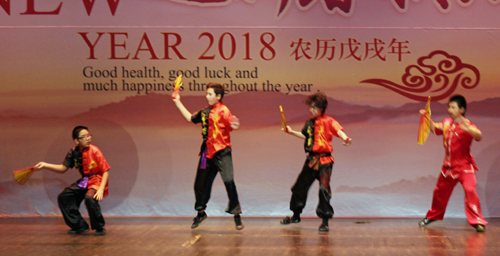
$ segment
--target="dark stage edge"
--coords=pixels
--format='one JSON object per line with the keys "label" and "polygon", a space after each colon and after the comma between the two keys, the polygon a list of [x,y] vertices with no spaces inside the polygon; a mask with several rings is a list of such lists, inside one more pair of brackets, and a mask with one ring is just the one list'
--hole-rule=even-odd
{"label": "dark stage edge", "polygon": [[49,255],[53,256],[64,255],[118,255],[122,256],[133,255],[236,255],[250,255],[254,256],[275,255],[382,255],[386,256],[401,255],[465,255],[469,256],[490,255],[500,255],[500,218],[487,219],[489,223],[485,233],[477,233],[474,228],[468,225],[466,219],[450,218],[431,224],[427,227],[418,227],[417,222],[421,219],[403,218],[372,218],[362,219],[334,218],[330,223],[330,232],[326,233],[317,232],[320,220],[316,218],[305,218],[299,224],[281,225],[278,218],[243,218],[244,229],[237,232],[232,218],[220,218],[208,217],[197,229],[191,230],[191,218],[120,218],[106,217],[107,235],[100,237],[93,236],[93,231],[79,235],[71,235],[66,233],[68,229],[63,222],[62,217],[0,217],[0,255]]}

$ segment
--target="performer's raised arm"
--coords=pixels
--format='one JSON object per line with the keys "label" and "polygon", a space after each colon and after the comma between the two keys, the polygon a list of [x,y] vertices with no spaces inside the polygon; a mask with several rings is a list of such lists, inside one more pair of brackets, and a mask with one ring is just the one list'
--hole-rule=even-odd
{"label": "performer's raised arm", "polygon": [[180,99],[180,95],[178,93],[172,100],[173,102],[187,122],[192,122],[191,119],[191,114],[185,107],[182,103]]}

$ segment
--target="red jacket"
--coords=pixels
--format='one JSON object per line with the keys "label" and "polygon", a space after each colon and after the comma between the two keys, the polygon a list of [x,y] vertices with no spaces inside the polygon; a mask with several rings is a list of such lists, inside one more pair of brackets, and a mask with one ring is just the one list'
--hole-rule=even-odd
{"label": "red jacket", "polygon": [[[443,175],[447,176],[449,170],[453,178],[463,172],[473,172],[478,169],[470,152],[470,148],[473,138],[468,132],[462,130],[459,123],[455,123],[452,118],[446,118],[440,123],[436,123],[435,126],[434,133],[438,135],[443,135],[443,145],[445,149],[445,157],[443,163]],[[473,128],[477,129],[476,125],[465,119]]]}
{"label": "red jacket", "polygon": [[207,152],[207,158],[212,159],[217,152],[231,146],[230,136],[232,117],[230,110],[222,103],[220,102],[208,107],[194,114],[191,119],[193,123],[202,123],[202,133]]}
{"label": "red jacket", "polygon": [[[338,132],[343,130],[343,128],[336,120],[329,116],[323,114],[323,115],[313,119],[309,119],[304,126],[302,130],[302,134],[306,137],[304,147],[305,151],[309,153],[329,153],[333,152],[332,139],[334,136],[339,137]],[[334,162],[333,156],[327,157],[320,157],[321,164],[325,164],[329,163]]]}

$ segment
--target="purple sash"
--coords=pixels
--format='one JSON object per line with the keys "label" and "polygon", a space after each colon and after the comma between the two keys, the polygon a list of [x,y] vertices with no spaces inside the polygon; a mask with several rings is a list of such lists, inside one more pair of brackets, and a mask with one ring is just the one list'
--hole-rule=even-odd
{"label": "purple sash", "polygon": [[88,175],[84,176],[78,184],[79,187],[83,188],[87,188],[88,182],[88,178],[97,174],[99,172],[94,172],[96,173],[91,173]]}
{"label": "purple sash", "polygon": [[199,168],[202,169],[206,169],[206,165],[207,157],[206,159],[207,149],[205,148],[202,153],[201,155],[200,166]]}

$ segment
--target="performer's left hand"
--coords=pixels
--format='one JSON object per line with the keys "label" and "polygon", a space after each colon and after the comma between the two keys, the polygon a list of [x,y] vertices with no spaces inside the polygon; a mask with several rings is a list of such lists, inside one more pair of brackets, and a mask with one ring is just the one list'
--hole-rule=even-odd
{"label": "performer's left hand", "polygon": [[92,197],[98,201],[101,201],[103,199],[103,195],[104,191],[100,189],[98,189],[94,196]]}
{"label": "performer's left hand", "polygon": [[472,125],[471,124],[466,118],[462,116],[459,120],[458,119],[460,129],[470,134],[474,139],[478,141],[481,140],[482,136],[482,135],[481,131]]}
{"label": "performer's left hand", "polygon": [[232,116],[231,124],[231,128],[235,130],[239,128],[240,124],[239,120],[236,116]]}
{"label": "performer's left hand", "polygon": [[471,126],[467,121],[467,118],[466,120],[463,116],[461,117],[460,117],[458,121],[459,123],[459,127],[463,130],[467,132],[469,132],[470,131],[472,127]]}

